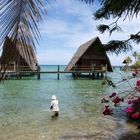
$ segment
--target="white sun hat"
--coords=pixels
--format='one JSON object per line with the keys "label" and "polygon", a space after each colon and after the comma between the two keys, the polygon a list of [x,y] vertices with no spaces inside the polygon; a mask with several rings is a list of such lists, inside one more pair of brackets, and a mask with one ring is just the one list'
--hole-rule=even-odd
{"label": "white sun hat", "polygon": [[52,97],[52,100],[56,100],[56,96],[54,94]]}

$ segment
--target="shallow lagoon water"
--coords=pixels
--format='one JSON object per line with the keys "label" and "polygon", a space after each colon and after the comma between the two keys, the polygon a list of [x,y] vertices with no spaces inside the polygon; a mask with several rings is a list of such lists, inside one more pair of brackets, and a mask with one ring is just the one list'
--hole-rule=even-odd
{"label": "shallow lagoon water", "polygon": [[[117,140],[121,135],[126,133],[130,131],[136,133],[137,131],[135,123],[130,123],[127,119],[122,107],[121,109],[116,109],[116,110],[113,116],[102,116],[103,105],[101,103],[101,99],[107,91],[109,94],[113,89],[106,89],[101,87],[102,80],[98,80],[84,79],[73,80],[70,74],[64,74],[60,75],[60,80],[56,80],[56,74],[41,74],[41,80],[36,80],[36,77],[28,78],[24,78],[21,80],[6,80],[4,84],[0,84],[0,140],[88,140],[86,139],[95,140]],[[58,119],[54,120],[51,119],[51,111],[49,110],[51,97],[54,93],[58,97],[60,110],[60,115]],[[120,79],[122,75],[126,75],[127,73],[120,72],[119,69],[112,73],[108,73],[108,77],[116,82]],[[46,70],[48,67],[44,66],[43,65],[42,70]],[[48,68],[51,69],[51,66]]]}

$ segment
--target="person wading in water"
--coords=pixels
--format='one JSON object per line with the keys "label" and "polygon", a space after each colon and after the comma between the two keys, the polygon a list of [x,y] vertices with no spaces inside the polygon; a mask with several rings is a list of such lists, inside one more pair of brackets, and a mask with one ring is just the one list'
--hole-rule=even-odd
{"label": "person wading in water", "polygon": [[50,109],[51,109],[53,113],[52,118],[55,118],[59,116],[59,109],[58,104],[58,100],[57,100],[55,95],[53,95],[52,98]]}

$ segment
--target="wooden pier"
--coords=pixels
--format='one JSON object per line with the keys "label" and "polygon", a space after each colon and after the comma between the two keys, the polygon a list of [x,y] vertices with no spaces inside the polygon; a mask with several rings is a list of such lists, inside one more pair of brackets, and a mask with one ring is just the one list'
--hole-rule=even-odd
{"label": "wooden pier", "polygon": [[40,70],[34,71],[13,71],[15,70],[11,71],[13,70],[8,71],[8,69],[5,73],[5,78],[6,80],[8,76],[14,76],[17,78],[15,79],[20,79],[26,75],[36,75],[38,80],[41,79],[41,74],[56,74],[57,78],[58,81],[60,78],[60,74],[65,74],[67,73],[72,74],[72,75],[74,79],[79,79],[77,78],[83,75],[83,74],[88,75],[93,79],[101,77],[102,78],[106,78],[107,74],[107,68],[106,66],[101,68],[100,66],[100,68],[94,67],[94,68],[92,67],[88,68],[90,67],[86,67],[83,69],[84,68],[79,68],[77,67],[70,71],[65,71],[60,70],[60,66],[58,65],[56,70],[52,71],[38,71]]}

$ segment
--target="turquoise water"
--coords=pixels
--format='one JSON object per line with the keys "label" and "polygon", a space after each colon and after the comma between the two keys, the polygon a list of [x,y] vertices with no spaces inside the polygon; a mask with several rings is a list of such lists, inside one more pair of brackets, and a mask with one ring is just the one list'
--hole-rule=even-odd
{"label": "turquoise water", "polygon": [[[102,88],[101,84],[103,80],[99,80],[83,79],[73,80],[70,74],[60,74],[60,80],[56,80],[57,77],[56,74],[41,74],[41,80],[36,80],[36,76],[31,78],[23,78],[20,80],[6,80],[4,84],[0,84],[0,140],[65,140],[74,140],[99,139],[103,139],[109,140],[118,139],[121,134],[130,131],[135,132],[135,125],[131,123],[128,123],[125,115],[121,109],[116,110],[116,115],[104,117],[102,114],[103,106],[101,103],[101,99],[105,93],[109,93],[113,91],[113,89]],[[59,118],[56,120],[51,120],[51,111],[49,110],[51,97],[54,93],[59,100],[60,114]],[[108,78],[116,82],[123,76],[121,75],[127,75],[127,73],[122,72],[117,69],[112,73],[108,73]],[[58,68],[55,66],[42,66],[41,69],[42,71],[49,70],[54,70]],[[61,66],[62,71],[65,66]],[[121,90],[120,88],[115,90]],[[117,112],[120,112],[118,116]]]}

